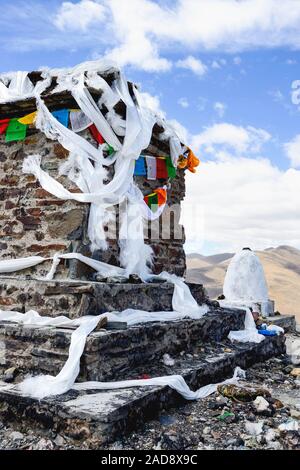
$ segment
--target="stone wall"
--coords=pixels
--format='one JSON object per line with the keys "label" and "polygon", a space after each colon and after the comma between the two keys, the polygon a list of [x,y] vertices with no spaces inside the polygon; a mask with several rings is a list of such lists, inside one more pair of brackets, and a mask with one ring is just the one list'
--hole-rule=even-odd
{"label": "stone wall", "polygon": [[[109,282],[98,282],[71,280],[55,280],[51,281],[28,279],[21,275],[17,279],[2,275],[0,279],[0,305],[8,307],[13,310],[25,313],[30,310],[38,311],[41,315],[52,316],[58,316],[63,315],[73,319],[86,315],[97,315],[107,312],[120,311],[130,308],[151,312],[164,311],[172,311],[172,300],[174,289],[174,285],[167,282],[159,283],[141,283],[137,284]],[[209,302],[205,290],[201,284],[188,284],[195,299],[199,305]]]}
{"label": "stone wall", "polygon": [[[22,174],[22,166],[24,159],[27,155],[39,153],[42,157],[42,167],[71,191],[78,192],[78,188],[66,178],[58,175],[58,167],[68,156],[68,152],[57,142],[49,140],[40,131],[28,136],[24,142],[6,143],[4,135],[0,137],[0,259],[23,257],[37,255],[48,257],[57,252],[65,253],[75,251],[91,256],[87,234],[87,224],[89,212],[89,206],[72,201],[62,201],[45,192],[33,176]],[[170,234],[163,238],[164,234],[161,228],[159,233],[152,234],[151,238],[147,241],[154,249],[155,257],[153,270],[157,273],[163,270],[183,275],[185,268],[185,257],[183,249],[184,237],[184,230],[179,238],[174,240],[174,229],[179,227],[179,211],[172,225]],[[76,261],[61,263],[57,274],[58,278],[69,276],[76,278],[89,278],[92,273]],[[169,204],[175,204],[179,205],[185,194],[184,172],[180,171],[177,177],[173,180],[169,192]],[[105,252],[93,253],[94,257],[118,266],[118,245],[116,240],[109,240],[109,249]],[[152,188],[162,186],[165,182],[155,181],[151,182],[139,177],[136,182],[145,194]],[[50,261],[30,270],[22,274],[30,274],[43,275],[49,271]],[[85,137],[93,142],[88,133],[84,133]]]}

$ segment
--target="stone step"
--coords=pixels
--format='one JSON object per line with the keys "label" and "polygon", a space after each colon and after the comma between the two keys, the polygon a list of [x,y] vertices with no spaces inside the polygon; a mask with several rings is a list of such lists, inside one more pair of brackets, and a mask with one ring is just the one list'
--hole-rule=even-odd
{"label": "stone step", "polygon": [[[185,350],[196,348],[203,343],[211,341],[220,341],[227,337],[230,331],[243,329],[245,312],[237,309],[232,310],[228,309],[212,308],[209,313],[199,320],[186,319],[174,322],[155,322],[138,325],[121,330],[103,330],[92,333],[88,338],[81,362],[81,370],[79,380],[107,380],[119,378],[121,372],[128,371],[133,367],[152,361],[160,361],[164,353],[175,354]],[[72,330],[63,328],[26,326],[4,322],[0,322],[0,374],[4,374],[8,370],[8,376],[20,380],[28,373],[35,374],[45,373],[55,375],[60,371],[68,356],[68,351]]]}
{"label": "stone step", "polygon": [[282,327],[286,333],[289,332],[295,332],[296,330],[296,320],[295,315],[289,315],[281,314],[279,315],[271,316],[267,317],[267,321],[275,325]]}
{"label": "stone step", "polygon": [[[121,284],[102,282],[78,281],[67,280],[47,281],[22,277],[0,276],[0,308],[2,308],[24,312],[32,309],[38,311],[41,315],[50,316],[64,315],[72,318],[76,318],[86,315],[96,315],[110,311],[120,311],[131,308],[149,311],[172,311],[172,299],[174,288],[173,284],[167,282],[161,283],[143,283],[139,284],[125,283]],[[207,301],[205,290],[201,284],[188,284],[194,297],[200,305]]]}
{"label": "stone step", "polygon": [[[53,434],[63,434],[79,445],[83,442],[88,443],[89,448],[99,448],[108,442],[118,438],[142,425],[145,421],[154,418],[159,411],[182,403],[183,399],[173,390],[166,386],[160,386],[104,391],[78,391],[73,389],[64,395],[38,400],[28,397],[13,389],[13,385],[0,382],[0,419],[6,424],[10,424],[20,431],[30,428],[45,435],[49,432]],[[175,366],[168,368],[168,374],[182,374],[190,387],[196,389],[206,384],[219,382],[232,376],[235,367],[239,366],[245,369],[256,363],[261,362],[273,356],[285,353],[284,336],[269,337],[259,344],[230,345],[225,341],[223,345],[209,346],[209,352],[206,347],[205,357],[196,357],[182,356],[176,357]],[[144,365],[144,372],[150,372],[152,377],[166,375],[166,366],[162,367],[152,362],[148,367]],[[126,378],[137,378],[133,370]]]}

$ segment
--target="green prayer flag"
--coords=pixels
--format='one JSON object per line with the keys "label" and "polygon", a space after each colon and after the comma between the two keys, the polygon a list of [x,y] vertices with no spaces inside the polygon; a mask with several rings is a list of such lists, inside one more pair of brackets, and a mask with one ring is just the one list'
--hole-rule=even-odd
{"label": "green prayer flag", "polygon": [[167,170],[169,179],[170,178],[175,178],[176,176],[176,169],[173,165],[172,161],[170,157],[167,157],[166,160]]}
{"label": "green prayer flag", "polygon": [[158,195],[156,194],[154,195],[152,195],[148,196],[148,205],[153,212],[156,212],[159,206],[158,205]]}
{"label": "green prayer flag", "polygon": [[110,145],[108,144],[107,143],[108,148],[108,152],[109,156],[113,155],[115,152],[114,148]]}
{"label": "green prayer flag", "polygon": [[26,137],[27,128],[28,126],[23,124],[19,122],[17,118],[15,118],[10,120],[8,127],[6,131],[6,135],[5,142],[21,141],[25,139]]}

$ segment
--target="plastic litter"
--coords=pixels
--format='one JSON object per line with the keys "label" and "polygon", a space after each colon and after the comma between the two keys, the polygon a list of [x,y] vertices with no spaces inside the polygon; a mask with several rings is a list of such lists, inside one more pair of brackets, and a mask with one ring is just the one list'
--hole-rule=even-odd
{"label": "plastic litter", "polygon": [[277,336],[277,332],[273,331],[265,330],[262,329],[258,330],[258,333],[264,336]]}
{"label": "plastic litter", "polygon": [[217,419],[222,421],[226,421],[229,418],[234,418],[235,416],[235,414],[231,412],[225,411],[220,415],[219,415]]}
{"label": "plastic litter", "polygon": [[[241,343],[250,342],[259,343],[264,340],[264,336],[259,334],[256,327],[252,314],[248,308],[244,307],[246,313],[245,316],[245,329],[237,331],[231,331],[228,336],[228,337],[232,342],[236,341],[237,342],[243,342]],[[235,308],[235,306],[223,301],[220,301],[220,305],[223,306]]]}
{"label": "plastic litter", "polygon": [[298,431],[299,429],[299,425],[297,421],[292,419],[278,426],[278,429],[281,431]]}
{"label": "plastic litter", "polygon": [[263,430],[264,421],[256,422],[258,423],[246,421],[245,426],[246,432],[253,436],[257,436],[261,434],[262,434]]}

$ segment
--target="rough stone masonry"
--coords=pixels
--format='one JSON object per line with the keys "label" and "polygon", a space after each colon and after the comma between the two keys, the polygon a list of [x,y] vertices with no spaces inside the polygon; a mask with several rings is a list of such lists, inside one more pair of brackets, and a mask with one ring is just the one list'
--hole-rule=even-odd
{"label": "rough stone masonry", "polygon": [[[27,155],[39,152],[42,156],[42,167],[71,191],[78,192],[78,188],[65,177],[58,175],[58,167],[68,156],[68,152],[59,143],[49,140],[40,131],[28,136],[23,142],[5,143],[5,136],[0,136],[0,249],[1,259],[38,255],[46,257],[51,256],[58,252],[65,253],[75,251],[91,256],[87,235],[87,227],[89,206],[75,201],[63,201],[56,198],[42,189],[34,176],[22,174],[22,164]],[[176,206],[176,214],[170,214],[171,226],[170,234],[163,233],[161,225],[159,233],[150,234],[149,242],[153,248],[155,255],[154,272],[165,270],[182,276],[185,270],[185,257],[183,249],[184,237],[183,227],[179,226],[180,204],[185,195],[184,170],[178,170],[177,176],[170,184],[168,206]],[[92,255],[110,264],[118,265],[118,244],[116,239],[110,239],[109,248],[106,252],[97,253]],[[67,273],[74,278],[84,278],[89,274],[83,266],[78,266],[77,262],[70,262],[68,267],[61,264],[58,271],[58,278]],[[135,177],[137,183],[143,192],[151,190],[158,185],[158,181],[148,181],[142,177]],[[43,275],[47,273],[51,262],[30,270],[30,273]],[[180,239],[174,239],[174,227],[183,234]],[[8,301],[0,298],[0,306],[9,306]],[[84,130],[85,138],[93,142],[88,132]],[[164,217],[169,217],[168,208],[166,208]]]}

